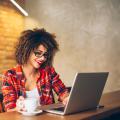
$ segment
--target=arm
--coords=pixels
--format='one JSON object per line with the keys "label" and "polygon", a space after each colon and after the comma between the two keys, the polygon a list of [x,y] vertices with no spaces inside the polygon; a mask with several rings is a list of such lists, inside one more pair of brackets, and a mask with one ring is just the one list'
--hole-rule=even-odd
{"label": "arm", "polygon": [[2,83],[2,88],[3,98],[3,102],[5,109],[5,111],[9,111],[15,108],[16,106],[16,100],[17,98],[16,93],[14,87],[12,83],[12,75],[10,73],[6,73],[5,76],[7,76],[3,78]]}
{"label": "arm", "polygon": [[51,71],[51,77],[52,83],[52,87],[58,96],[60,98],[57,100],[64,102],[64,101],[69,95],[69,93],[67,89],[64,84],[59,77],[59,76],[56,72],[54,68],[52,66]]}

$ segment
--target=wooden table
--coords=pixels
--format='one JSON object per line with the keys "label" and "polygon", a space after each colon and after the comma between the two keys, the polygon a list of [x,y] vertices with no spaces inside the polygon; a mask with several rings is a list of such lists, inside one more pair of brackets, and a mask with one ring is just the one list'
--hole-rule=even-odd
{"label": "wooden table", "polygon": [[10,112],[0,113],[0,120],[96,120],[101,119],[107,117],[111,115],[119,112],[120,114],[120,91],[114,91],[116,92],[107,93],[102,96],[100,103],[105,106],[103,107],[105,108],[102,108],[95,110],[86,111],[70,115],[63,116],[47,113],[43,112],[43,113],[36,116],[23,116],[22,114],[15,112]]}

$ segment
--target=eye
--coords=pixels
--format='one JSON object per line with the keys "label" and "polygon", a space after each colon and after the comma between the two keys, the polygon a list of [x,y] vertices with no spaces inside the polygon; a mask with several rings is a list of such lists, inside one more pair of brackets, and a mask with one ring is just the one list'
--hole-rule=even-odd
{"label": "eye", "polygon": [[47,51],[45,54],[44,52],[44,56],[48,56],[48,55]]}
{"label": "eye", "polygon": [[42,54],[40,52],[36,51],[33,53],[37,56],[40,56]]}

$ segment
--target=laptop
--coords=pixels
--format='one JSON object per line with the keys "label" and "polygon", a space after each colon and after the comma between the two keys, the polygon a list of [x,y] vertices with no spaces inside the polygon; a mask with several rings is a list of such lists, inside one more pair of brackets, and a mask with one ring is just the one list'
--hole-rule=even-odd
{"label": "laptop", "polygon": [[45,111],[56,114],[65,115],[79,112],[87,110],[94,109],[98,108],[100,99],[106,82],[108,76],[108,72],[98,72],[96,73],[78,73],[75,75],[75,79],[74,79],[72,87],[70,93],[68,102],[66,106],[64,107],[57,108],[53,108],[48,110],[45,110]]}

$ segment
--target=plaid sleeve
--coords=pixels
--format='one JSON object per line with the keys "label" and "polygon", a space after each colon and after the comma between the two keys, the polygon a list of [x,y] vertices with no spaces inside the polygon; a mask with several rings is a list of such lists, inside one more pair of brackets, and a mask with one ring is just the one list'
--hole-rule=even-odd
{"label": "plaid sleeve", "polygon": [[14,88],[12,84],[12,77],[13,76],[9,75],[9,73],[6,73],[5,76],[5,78],[3,78],[2,83],[2,88],[3,98],[3,102],[5,109],[6,110],[11,109],[16,107],[16,96]]}
{"label": "plaid sleeve", "polygon": [[59,75],[58,75],[53,67],[51,67],[51,73],[52,87],[54,91],[55,91],[59,98],[60,101],[63,95],[64,96],[66,93],[67,92],[68,92],[67,88],[66,87],[59,77]]}

